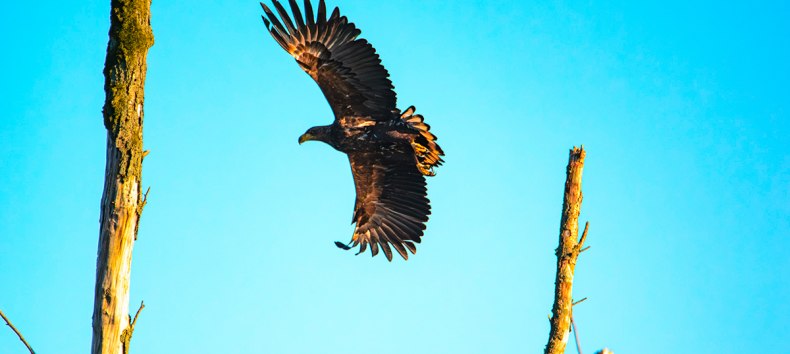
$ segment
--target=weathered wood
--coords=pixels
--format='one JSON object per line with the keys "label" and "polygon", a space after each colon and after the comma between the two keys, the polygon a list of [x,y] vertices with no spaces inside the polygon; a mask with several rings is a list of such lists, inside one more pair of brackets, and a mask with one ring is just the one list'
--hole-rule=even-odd
{"label": "weathered wood", "polygon": [[6,323],[18,337],[23,344],[24,344],[31,354],[35,354],[34,350],[32,348],[21,333],[12,323],[0,309],[0,315]]}
{"label": "weathered wood", "polygon": [[141,177],[143,153],[143,109],[147,51],[153,44],[153,35],[150,23],[150,0],[111,0],[111,6],[109,39],[104,72],[106,97],[103,111],[104,123],[107,130],[107,144],[105,182],[101,204],[100,233],[98,248],[93,319],[92,354],[119,354],[128,352],[128,340],[131,336],[129,313],[129,286],[133,245],[136,238],[140,215],[146,199],[141,192]]}
{"label": "weathered wood", "polygon": [[589,223],[586,224],[582,237],[578,240],[578,218],[580,213],[582,200],[582,193],[581,189],[582,175],[586,153],[583,148],[574,147],[570,152],[569,161],[566,173],[566,180],[559,239],[559,246],[556,251],[557,257],[557,268],[555,282],[555,299],[552,311],[551,326],[549,340],[545,350],[545,354],[560,354],[564,353],[569,338],[573,303],[572,298],[572,289],[574,273],[576,262],[586,239]]}

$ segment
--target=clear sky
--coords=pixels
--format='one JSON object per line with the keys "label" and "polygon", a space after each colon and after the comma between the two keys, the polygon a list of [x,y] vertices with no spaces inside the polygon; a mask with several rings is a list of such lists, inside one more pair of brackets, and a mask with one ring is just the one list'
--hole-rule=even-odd
{"label": "clear sky", "polygon": [[[576,273],[575,298],[590,298],[574,310],[585,353],[607,346],[619,353],[789,353],[790,307],[790,153],[790,90],[790,4],[782,1],[612,1],[376,1],[333,0],[380,53],[396,87],[401,108],[414,104],[432,126],[447,154],[446,163],[428,183],[433,213],[418,253],[407,262],[338,251],[332,241],[349,239],[354,190],[347,158],[322,143],[297,144],[297,137],[311,126],[331,123],[331,112],[317,86],[265,32],[256,1],[153,1],[155,45],[150,51],[146,93],[144,186],[152,186],[134,252],[131,292],[132,311],[145,299],[131,349],[139,353],[538,353],[547,342],[567,149],[582,143],[589,152],[584,172],[582,221],[590,220],[589,251],[582,254]],[[104,98],[102,73],[109,23],[109,1],[15,1],[4,5],[0,20],[3,46],[0,91],[0,306],[40,353],[84,353],[89,350],[100,198],[104,174],[105,136],[101,113]],[[0,326],[0,354],[26,352],[6,326]]]}

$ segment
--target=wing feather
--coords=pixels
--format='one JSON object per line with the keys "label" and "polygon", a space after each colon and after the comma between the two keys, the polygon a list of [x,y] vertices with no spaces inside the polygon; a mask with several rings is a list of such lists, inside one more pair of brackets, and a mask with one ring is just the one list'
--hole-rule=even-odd
{"label": "wing feather", "polygon": [[360,254],[369,245],[374,256],[380,248],[390,261],[393,248],[403,259],[408,259],[408,250],[413,254],[417,251],[414,243],[420,243],[430,211],[430,205],[426,195],[425,179],[414,163],[413,152],[410,161],[408,152],[400,149],[393,149],[386,153],[378,151],[370,152],[353,152],[348,154],[357,192],[354,215],[356,225],[352,239],[354,243],[360,243]]}
{"label": "wing feather", "polygon": [[304,0],[304,15],[295,0],[288,0],[293,20],[279,0],[272,0],[274,11],[261,2],[262,7],[265,13],[264,22],[268,30],[281,47],[294,57],[299,64],[318,84],[332,108],[336,120],[346,116],[369,116],[376,120],[391,120],[391,111],[396,110],[396,96],[387,71],[382,65],[378,54],[368,41],[357,37],[362,33],[335,7],[327,20],[326,5],[323,0],[319,2],[315,16],[309,0]]}
{"label": "wing feather", "polygon": [[[265,13],[273,25],[270,29],[268,23],[265,23],[269,29],[271,33],[277,33],[281,39],[287,38],[291,38],[285,28],[274,13],[264,4],[260,3]],[[291,44],[286,41],[284,39],[284,43]],[[290,52],[290,48],[285,50]]]}
{"label": "wing feather", "polygon": [[396,250],[401,256],[403,258],[408,261],[408,254],[402,243],[399,240],[395,239],[389,238],[389,241]]}
{"label": "wing feather", "polygon": [[363,253],[366,249],[367,248],[367,244],[365,243],[360,245],[360,249],[358,253],[359,255],[359,253]]}
{"label": "wing feather", "polygon": [[289,4],[295,20],[298,31],[302,40],[305,40],[307,37],[306,33],[307,27],[304,22],[300,9],[295,0],[289,0]]}
{"label": "wing feather", "polygon": [[305,25],[307,31],[306,35],[308,40],[314,40],[314,33],[313,31],[315,27],[315,17],[314,17],[312,5],[309,0],[304,0],[305,15],[306,23],[306,27]]}
{"label": "wing feather", "polygon": [[403,243],[408,249],[412,254],[416,254],[416,246],[412,243],[407,241]]}
{"label": "wing feather", "polygon": [[317,19],[317,23],[316,24],[318,29],[320,29],[325,28],[326,24],[326,6],[324,0],[320,0],[318,8],[318,11],[316,19]]}
{"label": "wing feather", "polygon": [[298,40],[297,33],[296,29],[292,22],[290,17],[283,6],[282,6],[278,0],[272,0],[272,2],[279,15],[282,19],[288,31],[288,34],[294,39]]}

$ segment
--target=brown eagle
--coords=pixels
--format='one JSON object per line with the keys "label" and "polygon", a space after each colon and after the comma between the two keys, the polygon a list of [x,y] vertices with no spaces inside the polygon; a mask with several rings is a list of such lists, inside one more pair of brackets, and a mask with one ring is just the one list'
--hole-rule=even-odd
{"label": "brown eagle", "polygon": [[335,118],[331,125],[312,127],[299,137],[299,144],[311,140],[321,141],[346,154],[349,158],[356,189],[356,199],[352,221],[356,226],[351,240],[347,245],[336,241],[337,246],[347,250],[358,245],[360,254],[369,246],[374,257],[381,249],[391,262],[393,247],[404,259],[408,259],[407,248],[413,255],[416,251],[415,243],[420,243],[431,209],[426,194],[425,176],[434,176],[434,168],[442,164],[443,151],[436,143],[437,138],[429,132],[430,128],[412,106],[401,112],[396,106],[396,94],[387,72],[374,48],[364,39],[358,38],[361,31],[335,8],[327,19],[325,1],[320,0],[315,16],[309,0],[304,1],[304,17],[295,0],[289,0],[293,19],[277,0],[272,1],[280,19],[265,4],[261,3],[266,16],[262,16],[267,29],[279,45],[295,58],[300,67],[317,82],[332,109]]}

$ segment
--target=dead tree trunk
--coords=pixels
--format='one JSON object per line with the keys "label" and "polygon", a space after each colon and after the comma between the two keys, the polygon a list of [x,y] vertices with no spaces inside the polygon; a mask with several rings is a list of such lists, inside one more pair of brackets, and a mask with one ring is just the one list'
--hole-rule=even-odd
{"label": "dead tree trunk", "polygon": [[578,218],[581,210],[582,196],[581,186],[583,165],[586,154],[583,148],[574,147],[570,152],[569,163],[568,163],[560,230],[559,245],[556,251],[557,257],[557,266],[555,284],[555,299],[552,311],[550,337],[545,350],[545,354],[560,354],[564,353],[569,338],[573,303],[572,296],[573,277],[577,259],[581,251],[586,238],[589,224],[585,226],[581,239],[578,238]]}
{"label": "dead tree trunk", "polygon": [[107,130],[107,144],[105,182],[101,204],[100,235],[98,246],[93,322],[92,354],[114,354],[127,353],[131,332],[129,313],[129,291],[132,251],[137,234],[139,218],[147,199],[141,192],[141,177],[143,153],[143,109],[147,51],[153,44],[153,35],[150,23],[150,0],[111,0],[111,6],[109,39],[104,71],[106,99],[103,110],[104,124]]}

